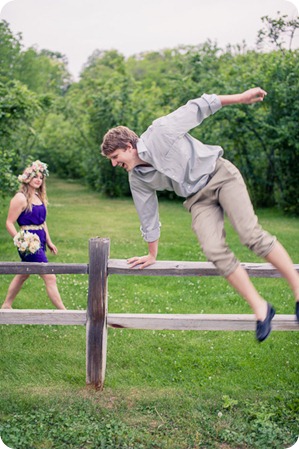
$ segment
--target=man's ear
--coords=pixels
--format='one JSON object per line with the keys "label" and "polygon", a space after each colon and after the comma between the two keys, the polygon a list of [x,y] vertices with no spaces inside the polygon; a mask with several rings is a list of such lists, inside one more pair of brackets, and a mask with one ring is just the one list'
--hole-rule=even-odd
{"label": "man's ear", "polygon": [[132,144],[128,142],[127,147],[126,145],[126,150],[131,150],[133,148]]}

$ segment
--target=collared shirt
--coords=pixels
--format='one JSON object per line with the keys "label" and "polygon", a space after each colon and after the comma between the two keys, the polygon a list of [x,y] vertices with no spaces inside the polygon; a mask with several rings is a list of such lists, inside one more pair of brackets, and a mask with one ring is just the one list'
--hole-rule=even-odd
{"label": "collared shirt", "polygon": [[217,159],[223,154],[223,149],[219,146],[206,145],[191,136],[188,131],[197,126],[206,118],[221,108],[221,102],[217,96],[204,94],[202,97],[188,101],[188,103],[175,111],[154,121],[150,127],[143,133],[137,143],[138,157],[150,166],[136,166],[129,174],[129,181],[133,199],[141,224],[141,231],[145,241],[152,242],[160,238],[160,227],[157,196],[155,191],[166,190],[173,191],[179,196],[186,198],[194,194],[204,187],[209,180],[209,176],[214,170]]}

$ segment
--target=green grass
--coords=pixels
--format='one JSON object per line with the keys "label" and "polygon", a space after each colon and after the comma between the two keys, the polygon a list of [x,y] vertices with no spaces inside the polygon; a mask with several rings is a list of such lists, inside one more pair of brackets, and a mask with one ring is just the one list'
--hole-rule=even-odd
{"label": "green grass", "polygon": [[[253,449],[286,448],[292,446],[299,435],[299,401],[298,386],[299,364],[299,334],[295,332],[273,332],[268,340],[258,346],[252,332],[149,331],[109,329],[106,379],[104,391],[98,392],[85,386],[85,329],[80,326],[1,326],[1,414],[0,435],[5,444],[14,449],[61,449],[65,448],[88,449],[207,449]],[[109,237],[111,241],[110,258],[123,258],[146,253],[146,247],[140,235],[138,218],[131,199],[107,200],[76,183],[50,178],[48,184],[50,204],[47,221],[52,239],[60,251],[57,257],[48,254],[49,260],[64,263],[88,263],[88,239],[96,236]],[[250,313],[249,307],[222,278],[174,278],[111,276],[109,280],[109,313]],[[192,233],[190,216],[179,202],[163,202],[159,205],[162,225],[159,258],[167,260],[205,260]],[[287,249],[295,262],[299,263],[299,219],[283,217],[277,210],[262,210],[258,212],[262,225],[277,236]],[[86,275],[58,275],[58,285],[67,309],[86,309],[88,280]],[[292,295],[284,279],[252,279],[259,291],[276,306],[277,313],[294,313],[294,307]],[[46,295],[42,280],[37,276],[31,276],[14,302],[14,308],[53,308]],[[0,261],[18,261],[18,257],[4,226],[9,200],[1,200],[0,221]],[[255,255],[239,244],[238,238],[227,224],[228,241],[241,261],[262,262]],[[2,275],[0,279],[0,298],[4,298],[12,276]]]}

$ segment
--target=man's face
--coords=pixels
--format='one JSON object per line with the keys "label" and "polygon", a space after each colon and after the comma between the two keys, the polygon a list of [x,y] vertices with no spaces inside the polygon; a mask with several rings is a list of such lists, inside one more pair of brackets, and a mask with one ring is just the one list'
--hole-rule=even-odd
{"label": "man's face", "polygon": [[137,150],[136,150],[130,145],[128,145],[127,149],[117,149],[107,157],[110,159],[113,166],[114,167],[118,166],[123,168],[128,172],[132,170],[137,164],[138,166],[137,157]]}

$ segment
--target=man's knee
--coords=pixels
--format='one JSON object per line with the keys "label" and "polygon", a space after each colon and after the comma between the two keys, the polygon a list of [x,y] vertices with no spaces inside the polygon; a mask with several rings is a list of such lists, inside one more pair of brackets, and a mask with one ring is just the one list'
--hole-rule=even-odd
{"label": "man's knee", "polygon": [[216,254],[210,254],[210,256],[207,256],[208,261],[212,262],[215,266],[216,267],[219,274],[220,275],[226,278],[227,277],[236,270],[240,263],[239,261],[232,252],[227,252],[223,254],[220,253]]}
{"label": "man's knee", "polygon": [[213,263],[217,269],[218,272],[221,276],[226,277],[233,273],[239,265],[240,263],[239,261],[226,243],[220,242],[216,245],[215,242],[203,241],[205,242],[200,243],[202,250],[206,257],[208,261]]}
{"label": "man's knee", "polygon": [[263,258],[267,256],[272,250],[276,240],[276,237],[271,235],[267,232],[260,228],[255,230],[249,235],[245,238],[241,239],[241,242],[258,256]]}

